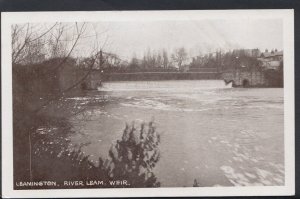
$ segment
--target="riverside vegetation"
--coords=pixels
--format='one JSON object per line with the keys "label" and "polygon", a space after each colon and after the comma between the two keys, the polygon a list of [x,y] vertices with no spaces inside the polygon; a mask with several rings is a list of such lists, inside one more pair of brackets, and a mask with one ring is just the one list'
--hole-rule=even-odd
{"label": "riverside vegetation", "polygon": [[[159,134],[157,133],[153,122],[149,122],[148,124],[143,123],[138,129],[134,124],[125,126],[121,140],[117,140],[116,144],[112,145],[109,151],[109,159],[102,159],[100,156],[98,165],[89,160],[89,156],[84,154],[81,150],[82,145],[77,149],[72,150],[64,147],[65,143],[62,142],[69,142],[69,139],[52,139],[55,137],[55,133],[46,135],[41,134],[36,135],[41,138],[37,139],[40,144],[34,148],[33,171],[34,172],[33,179],[36,180],[42,180],[46,179],[55,181],[61,184],[65,181],[79,180],[83,181],[94,180],[99,180],[107,182],[110,180],[121,180],[125,179],[129,183],[130,187],[155,187],[160,186],[152,170],[159,160],[160,155],[158,147],[160,140]],[[108,184],[100,187],[114,187]],[[123,187],[128,187],[128,185],[123,185]]]}
{"label": "riverside vegetation", "polygon": [[[64,93],[58,89],[54,75],[41,81],[39,80],[41,71],[49,69],[47,67],[29,66],[25,67],[14,65],[13,68],[13,128],[13,138],[14,180],[16,189],[22,189],[22,187],[17,187],[16,182],[55,180],[59,184],[63,184],[63,181],[92,180],[127,180],[130,186],[124,184],[124,187],[154,187],[161,186],[153,172],[153,170],[160,157],[159,149],[160,137],[156,130],[154,122],[144,123],[139,127],[133,124],[126,126],[123,132],[123,136],[114,144],[108,152],[108,158],[104,159],[100,157],[98,163],[91,161],[88,156],[83,152],[82,148],[85,144],[71,147],[69,136],[75,133],[71,124],[67,119],[67,115],[74,115],[83,112],[84,107],[80,105],[71,103],[62,103],[66,98],[74,95],[73,92]],[[100,187],[114,187],[107,184]],[[64,65],[70,64],[68,60],[65,60]],[[34,188],[45,188],[43,187],[31,187]]]}
{"label": "riverside vegetation", "polygon": [[[113,180],[125,180],[130,184],[124,185],[116,185],[104,184],[100,187],[155,187],[161,186],[152,170],[160,158],[159,144],[160,142],[160,137],[156,130],[154,122],[143,123],[138,127],[133,123],[130,125],[126,124],[122,137],[113,144],[108,152],[108,158],[104,159],[100,157],[98,163],[89,160],[89,156],[82,151],[83,144],[76,147],[70,147],[70,140],[67,135],[73,133],[71,126],[66,121],[60,120],[60,121],[52,119],[52,121],[61,126],[59,127],[42,127],[38,128],[32,133],[28,144],[28,139],[22,139],[23,143],[15,147],[19,153],[14,155],[15,163],[15,181],[54,181],[61,185],[66,181],[83,181],[100,180],[106,182]],[[26,144],[31,146],[29,150],[24,150]],[[72,188],[72,186],[63,186],[66,188]],[[38,123],[46,120],[37,120]],[[20,132],[14,136],[20,136]],[[98,186],[88,186],[89,188]],[[48,117],[47,119],[48,123],[50,121]],[[29,129],[34,130],[34,128]]]}

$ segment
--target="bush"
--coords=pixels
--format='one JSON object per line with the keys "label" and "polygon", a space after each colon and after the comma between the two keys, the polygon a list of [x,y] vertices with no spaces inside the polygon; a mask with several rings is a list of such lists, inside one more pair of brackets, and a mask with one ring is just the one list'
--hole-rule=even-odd
{"label": "bush", "polygon": [[[84,154],[81,149],[82,145],[77,149],[64,148],[71,140],[58,136],[62,134],[59,131],[46,134],[41,133],[34,139],[38,140],[33,149],[32,177],[32,181],[53,180],[60,184],[69,180],[73,181],[102,180],[107,182],[110,180],[127,180],[129,185],[118,185],[118,186],[107,184],[100,187],[157,187],[161,185],[160,184],[152,171],[160,157],[159,147],[160,137],[153,122],[147,124],[143,123],[138,130],[134,124],[125,126],[122,138],[112,145],[109,151],[109,158],[104,160],[100,157],[98,165],[89,160],[89,156]],[[93,187],[99,187],[96,185]]]}
{"label": "bush", "polygon": [[160,141],[160,137],[156,130],[155,126],[154,126],[152,121],[148,125],[142,124],[140,129],[137,129],[133,123],[131,126],[127,125],[123,133],[122,140],[118,140],[116,145],[112,146],[109,152],[109,155],[111,159],[109,166],[109,177],[116,179],[130,179],[131,183],[133,187],[156,187],[160,185],[152,171],[158,161],[160,157],[160,153],[158,147]]}

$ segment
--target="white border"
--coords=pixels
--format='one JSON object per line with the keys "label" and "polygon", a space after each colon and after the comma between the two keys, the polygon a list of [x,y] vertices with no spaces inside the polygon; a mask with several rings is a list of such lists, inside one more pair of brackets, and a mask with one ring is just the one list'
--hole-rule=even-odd
{"label": "white border", "polygon": [[[294,195],[295,191],[295,164],[294,135],[295,131],[294,102],[294,10],[213,10],[209,11],[205,10],[199,11],[114,11],[92,12],[20,12],[2,13],[1,33],[2,41],[1,47],[2,51],[2,61],[1,65],[2,71],[2,197],[8,198],[15,197],[25,198],[38,197],[125,197],[152,196],[246,196],[285,195]],[[11,58],[11,43],[10,28],[12,23],[39,22],[51,22],[98,21],[142,21],[165,20],[189,20],[212,19],[238,19],[271,19],[278,18],[283,20],[284,62],[284,119],[285,173],[285,186],[269,186],[247,187],[207,187],[173,188],[128,188],[124,189],[120,188],[87,189],[43,190],[13,190],[13,158],[12,143],[13,139],[12,134],[12,81]]]}

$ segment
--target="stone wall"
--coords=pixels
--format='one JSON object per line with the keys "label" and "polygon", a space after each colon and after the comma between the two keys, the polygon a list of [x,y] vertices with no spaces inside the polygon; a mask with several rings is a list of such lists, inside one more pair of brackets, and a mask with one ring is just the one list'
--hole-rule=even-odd
{"label": "stone wall", "polygon": [[222,73],[222,80],[223,78],[226,83],[232,82],[233,86],[236,87],[261,87],[266,86],[267,82],[264,74],[263,71],[257,70],[258,69],[248,70],[238,69],[238,70],[227,72]]}

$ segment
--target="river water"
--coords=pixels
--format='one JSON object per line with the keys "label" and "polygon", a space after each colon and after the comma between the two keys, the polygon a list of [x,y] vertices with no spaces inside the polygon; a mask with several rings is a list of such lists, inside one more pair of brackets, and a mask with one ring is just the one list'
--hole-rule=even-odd
{"label": "river water", "polygon": [[88,91],[84,97],[68,98],[82,105],[88,104],[88,108],[81,114],[69,118],[77,132],[71,138],[74,145],[83,144],[83,150],[93,161],[97,161],[99,156],[106,157],[111,144],[121,137],[126,122],[136,121],[138,123],[142,121],[150,121],[153,117],[161,136],[160,150],[161,158],[157,164],[154,172],[163,187],[175,187],[192,186],[196,178],[199,186],[241,186],[284,185],[284,156],[283,109],[283,88],[232,88],[217,80],[197,80],[189,81],[184,80],[180,81],[118,82],[108,82],[98,91]]}

